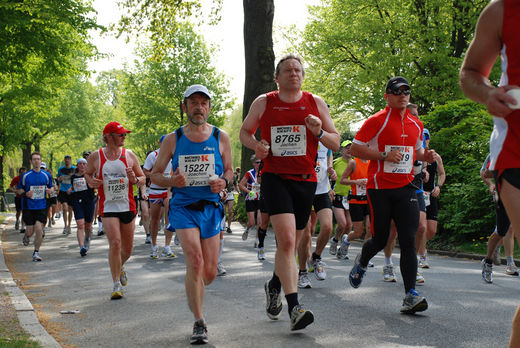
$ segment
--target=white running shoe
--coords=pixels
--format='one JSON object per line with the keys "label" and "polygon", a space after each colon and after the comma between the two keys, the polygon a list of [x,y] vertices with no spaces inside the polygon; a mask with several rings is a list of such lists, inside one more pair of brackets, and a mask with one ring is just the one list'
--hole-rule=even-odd
{"label": "white running shoe", "polygon": [[35,262],[43,261],[42,260],[42,258],[40,257],[38,252],[36,251],[34,251],[32,256],[32,260]]}
{"label": "white running shoe", "polygon": [[491,283],[493,282],[492,275],[493,264],[490,264],[486,263],[485,259],[482,259],[481,263],[482,269],[482,276],[483,280],[487,283]]}
{"label": "white running shoe", "polygon": [[174,239],[174,243],[177,247],[180,243],[180,241],[179,241],[177,233],[175,233]]}
{"label": "white running shoe", "polygon": [[429,266],[429,264],[427,260],[426,257],[422,256],[421,256],[419,260],[418,266],[421,268],[427,269],[431,268]]}
{"label": "white running shoe", "polygon": [[159,250],[158,246],[152,246],[151,251],[150,257],[154,259],[158,259],[159,255],[158,256]]}
{"label": "white running shoe", "polygon": [[393,264],[388,264],[390,265],[385,265],[383,268],[383,280],[386,282],[397,282],[397,279],[394,272]]}
{"label": "white running shoe", "polygon": [[332,255],[336,255],[338,247],[338,243],[336,240],[335,242],[333,238],[330,241],[329,253]]}
{"label": "white running shoe", "polygon": [[416,284],[421,285],[423,285],[425,281],[424,277],[418,272],[417,271],[416,278]]}
{"label": "white running shoe", "polygon": [[161,256],[164,257],[171,258],[175,258],[176,255],[174,253],[169,245],[165,245],[167,246],[164,246]]}
{"label": "white running shoe", "polygon": [[511,264],[506,266],[505,274],[514,276],[518,276],[519,274],[518,268],[517,268],[515,264]]}
{"label": "white running shoe", "polygon": [[324,268],[325,264],[321,259],[316,259],[318,260],[313,260],[313,269],[316,279],[321,281],[326,279],[326,272]]}
{"label": "white running shoe", "polygon": [[222,276],[226,274],[227,272],[222,263],[223,262],[219,262],[217,265],[217,274],[218,276]]}
{"label": "white running shoe", "polygon": [[242,236],[242,240],[245,240],[243,241],[247,240],[249,231],[249,228],[245,228],[247,229],[243,232]]}
{"label": "white running shoe", "polygon": [[262,248],[258,248],[257,252],[257,256],[258,260],[265,260],[265,252],[263,246]]}
{"label": "white running shoe", "polygon": [[298,287],[301,288],[311,288],[311,282],[308,276],[308,272],[305,271],[300,273],[298,279]]}

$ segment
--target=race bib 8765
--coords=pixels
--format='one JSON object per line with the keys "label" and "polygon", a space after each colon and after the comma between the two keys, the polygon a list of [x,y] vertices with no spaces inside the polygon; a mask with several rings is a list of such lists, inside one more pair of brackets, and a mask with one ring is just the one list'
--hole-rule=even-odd
{"label": "race bib 8765", "polygon": [[302,125],[290,125],[286,126],[271,126],[271,150],[274,156],[284,157],[291,156],[302,156],[306,155],[306,126]]}

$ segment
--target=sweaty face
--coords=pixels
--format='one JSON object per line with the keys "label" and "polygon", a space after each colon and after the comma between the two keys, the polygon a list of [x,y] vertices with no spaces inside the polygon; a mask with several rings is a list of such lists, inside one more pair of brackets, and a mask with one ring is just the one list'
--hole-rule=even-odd
{"label": "sweaty face", "polygon": [[275,79],[281,89],[296,89],[300,90],[303,83],[303,70],[302,66],[298,60],[294,59],[289,59],[281,63],[280,67],[280,71],[278,75]]}
{"label": "sweaty face", "polygon": [[196,93],[186,99],[186,103],[183,105],[183,109],[186,114],[189,121],[191,123],[198,126],[203,125],[206,121],[209,115],[210,109],[210,99],[203,95]]}

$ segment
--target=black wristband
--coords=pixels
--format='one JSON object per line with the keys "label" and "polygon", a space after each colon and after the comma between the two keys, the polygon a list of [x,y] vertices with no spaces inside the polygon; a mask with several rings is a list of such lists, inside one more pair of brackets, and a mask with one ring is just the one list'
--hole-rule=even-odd
{"label": "black wristband", "polygon": [[229,186],[229,181],[226,177],[222,177],[222,178],[226,183],[226,187]]}
{"label": "black wristband", "polygon": [[323,137],[324,131],[325,130],[321,129],[320,134],[316,137],[319,139],[321,139]]}

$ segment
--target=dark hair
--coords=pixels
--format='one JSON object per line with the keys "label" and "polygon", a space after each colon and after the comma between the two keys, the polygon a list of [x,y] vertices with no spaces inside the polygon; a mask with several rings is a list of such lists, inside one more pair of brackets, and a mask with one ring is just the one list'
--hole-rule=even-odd
{"label": "dark hair", "polygon": [[20,167],[18,172],[21,173],[22,171],[26,171],[26,168],[24,167]]}
{"label": "dark hair", "polygon": [[302,59],[301,57],[295,54],[291,53],[284,55],[277,64],[276,66],[275,73],[275,78],[277,78],[280,72],[280,65],[284,62],[290,59],[292,59],[297,60],[300,64],[302,68],[302,75],[305,76],[305,71],[303,66]]}
{"label": "dark hair", "polygon": [[31,154],[31,161],[34,155],[38,155],[40,158],[41,160],[42,158],[41,153],[37,151],[33,152]]}

